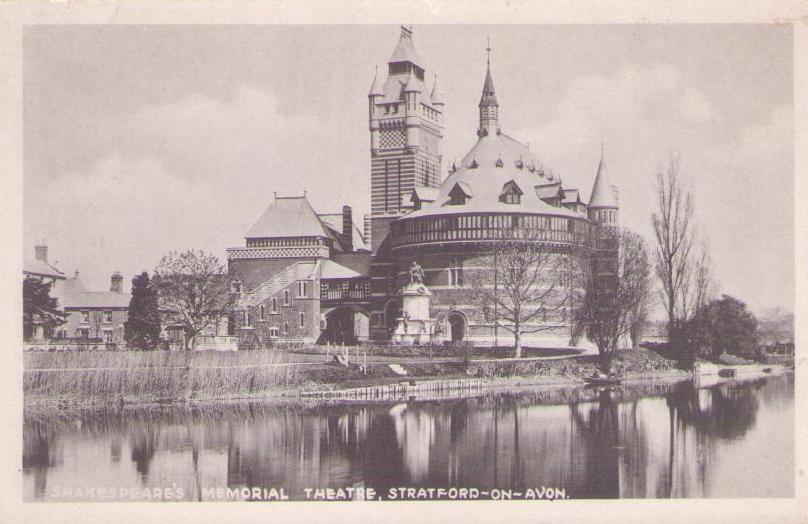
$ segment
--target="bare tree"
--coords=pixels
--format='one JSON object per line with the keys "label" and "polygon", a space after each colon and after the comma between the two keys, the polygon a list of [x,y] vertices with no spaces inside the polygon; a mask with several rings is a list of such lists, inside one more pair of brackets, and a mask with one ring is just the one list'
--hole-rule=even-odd
{"label": "bare tree", "polygon": [[603,369],[608,368],[612,357],[621,340],[631,335],[635,320],[642,315],[643,307],[648,302],[651,268],[647,245],[640,235],[625,229],[611,228],[603,233],[607,235],[593,253],[590,272],[584,274],[586,285],[586,299],[583,306],[582,315],[586,322],[588,338],[597,345]]}
{"label": "bare tree", "polygon": [[657,175],[657,210],[651,215],[656,241],[655,272],[661,286],[661,297],[668,319],[668,342],[674,347],[678,347],[680,332],[684,322],[686,303],[693,290],[690,286],[693,268],[692,254],[695,231],[693,225],[694,207],[691,193],[683,187],[679,175],[679,162],[674,157],[666,167],[660,169]]}
{"label": "bare tree", "polygon": [[521,358],[523,334],[553,329],[558,326],[546,322],[547,316],[554,316],[569,303],[568,270],[565,266],[565,255],[554,251],[545,243],[528,239],[512,239],[503,241],[490,251],[491,267],[475,273],[469,283],[469,299],[479,307],[484,320],[513,334],[516,358]]}
{"label": "bare tree", "polygon": [[230,279],[224,267],[214,255],[199,251],[191,250],[183,253],[172,252],[164,256],[154,270],[153,282],[157,291],[160,310],[164,320],[182,326],[185,332],[185,349],[193,349],[196,335],[209,326],[216,324],[221,316],[230,314],[237,300],[237,295],[231,292],[231,284]]}

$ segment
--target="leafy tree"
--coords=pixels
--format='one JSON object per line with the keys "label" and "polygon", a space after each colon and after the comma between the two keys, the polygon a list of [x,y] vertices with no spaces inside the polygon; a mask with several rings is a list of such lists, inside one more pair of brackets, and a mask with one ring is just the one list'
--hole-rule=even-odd
{"label": "leafy tree", "polygon": [[154,271],[153,283],[157,292],[159,307],[164,319],[172,324],[182,326],[185,333],[185,349],[193,349],[196,336],[207,327],[216,324],[221,316],[230,314],[238,298],[237,294],[231,292],[231,281],[224,267],[214,255],[201,251],[190,250],[183,253],[171,252],[163,257]]}
{"label": "leafy tree", "polygon": [[128,310],[128,316],[124,326],[124,339],[129,346],[140,349],[155,349],[158,345],[160,340],[161,322],[158,304],[158,297],[147,272],[143,272],[132,279],[132,293]]}
{"label": "leafy tree", "polygon": [[50,296],[51,283],[29,276],[23,279],[23,319],[24,333],[29,337],[33,334],[35,325],[45,325],[47,330],[51,330],[55,326],[63,323],[66,316],[58,307],[57,299]]}
{"label": "leafy tree", "polygon": [[731,296],[724,295],[719,299],[713,300],[699,309],[694,317],[686,326],[685,334],[690,344],[703,352],[707,352],[716,357],[725,352],[740,356],[750,357],[755,355],[758,349],[757,321],[755,317],[747,308],[745,303]]}

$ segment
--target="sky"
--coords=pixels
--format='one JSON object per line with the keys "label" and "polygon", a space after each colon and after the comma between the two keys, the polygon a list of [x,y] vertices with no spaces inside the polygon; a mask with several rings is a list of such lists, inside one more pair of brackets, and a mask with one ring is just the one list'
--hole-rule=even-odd
{"label": "sky", "polygon": [[[213,252],[224,262],[226,248],[244,245],[243,236],[274,197],[306,193],[319,213],[337,213],[343,204],[352,205],[357,221],[369,210],[369,144],[367,96],[377,64],[382,75],[399,36],[399,26],[64,26],[26,26],[23,43],[24,93],[24,254],[30,257],[37,241],[48,243],[50,260],[69,275],[78,269],[89,288],[105,289],[114,270],[123,272],[127,288],[134,273],[152,269],[166,251],[198,248]],[[486,37],[491,39],[491,68],[500,108],[502,131],[524,142],[571,187],[578,187],[588,199],[603,143],[612,180],[620,189],[621,223],[651,239],[655,179],[658,168],[675,156],[696,202],[696,221],[709,247],[721,292],[743,299],[756,312],[778,306],[794,310],[794,190],[792,36],[788,25],[590,25],[522,26],[426,25],[413,27],[415,47],[426,66],[429,86],[436,76],[445,100],[444,171],[476,141],[477,108],[485,72]]]}

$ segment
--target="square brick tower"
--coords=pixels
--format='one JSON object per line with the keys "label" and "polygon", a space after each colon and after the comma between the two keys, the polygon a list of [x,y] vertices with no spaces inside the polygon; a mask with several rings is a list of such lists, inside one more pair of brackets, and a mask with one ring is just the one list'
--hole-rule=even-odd
{"label": "square brick tower", "polygon": [[369,127],[371,138],[371,246],[374,254],[387,236],[390,222],[405,213],[410,194],[417,187],[437,187],[441,179],[443,101],[438,92],[436,78],[431,90],[426,87],[425,68],[414,47],[411,28],[402,26],[399,41],[388,63],[387,78],[382,83],[377,70],[369,95]]}

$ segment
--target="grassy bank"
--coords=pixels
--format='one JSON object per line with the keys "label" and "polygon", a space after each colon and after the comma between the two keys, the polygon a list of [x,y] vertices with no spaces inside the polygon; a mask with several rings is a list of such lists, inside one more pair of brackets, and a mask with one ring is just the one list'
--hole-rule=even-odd
{"label": "grassy bank", "polygon": [[223,353],[215,352],[178,352],[156,351],[152,352],[80,352],[32,353],[24,355],[24,378],[23,383],[26,403],[109,403],[185,401],[197,399],[220,399],[264,396],[296,387],[300,381],[300,372],[297,366],[281,365],[282,355],[276,352],[262,351]]}
{"label": "grassy bank", "polygon": [[[399,376],[383,363],[370,364],[366,373],[354,366],[350,369],[324,363],[286,364],[284,352],[270,350],[234,352],[49,352],[24,354],[24,390],[26,404],[61,405],[168,402],[183,402],[197,400],[255,399],[309,391],[350,388],[396,383],[406,379],[416,381],[478,378],[505,384],[531,383],[574,384],[597,369],[596,356],[582,356],[553,360],[466,360],[425,362],[419,358],[401,364],[407,371],[407,377]],[[676,372],[676,363],[652,350],[641,349],[620,352],[614,356],[613,367],[625,378],[666,376]]]}
{"label": "grassy bank", "polygon": [[[304,390],[353,388],[394,383],[405,380],[459,379],[476,378],[487,379],[506,384],[522,382],[535,383],[539,381],[556,384],[580,383],[584,376],[590,375],[598,369],[598,356],[588,355],[554,360],[488,360],[480,362],[417,362],[400,364],[408,372],[406,377],[399,376],[383,365],[370,366],[367,375],[356,369],[346,370],[334,367],[307,368],[302,372]],[[637,349],[617,352],[613,360],[612,367],[625,378],[649,378],[676,375],[686,376],[687,372],[677,369],[677,362],[662,356],[653,350]]]}

